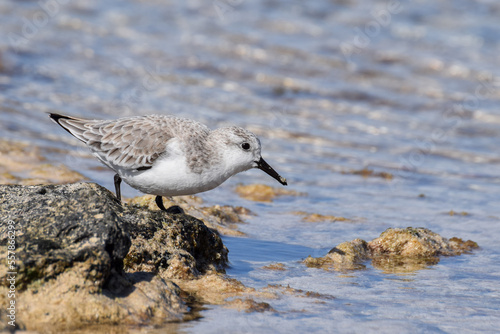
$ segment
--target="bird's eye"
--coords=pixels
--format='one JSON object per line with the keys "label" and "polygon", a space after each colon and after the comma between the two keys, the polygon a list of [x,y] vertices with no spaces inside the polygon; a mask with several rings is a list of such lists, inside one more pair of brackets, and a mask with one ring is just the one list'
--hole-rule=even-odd
{"label": "bird's eye", "polygon": [[247,150],[251,149],[250,148],[250,144],[246,142],[241,144],[242,149]]}

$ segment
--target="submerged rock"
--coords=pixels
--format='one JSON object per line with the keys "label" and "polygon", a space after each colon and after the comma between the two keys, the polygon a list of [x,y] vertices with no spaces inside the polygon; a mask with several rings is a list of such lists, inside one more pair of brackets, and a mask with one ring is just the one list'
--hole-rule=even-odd
{"label": "submerged rock", "polygon": [[[47,328],[61,328],[68,329],[90,324],[158,324],[182,319],[187,307],[180,297],[180,289],[171,279],[193,278],[203,273],[222,271],[227,263],[227,250],[216,233],[207,228],[200,220],[183,214],[172,215],[135,205],[120,205],[113,194],[101,186],[91,183],[78,183],[66,185],[29,186],[11,185],[0,185],[0,258],[7,259],[10,231],[15,230],[15,262],[11,268],[0,266],[0,300],[2,305],[8,305],[9,272],[16,272],[16,324],[21,328],[43,331]],[[0,316],[6,318],[5,308],[1,307]]]}
{"label": "submerged rock", "polygon": [[266,265],[261,268],[267,270],[280,271],[285,271],[287,270],[286,266],[282,263],[271,263],[273,264]]}
{"label": "submerged rock", "polygon": [[292,190],[280,188],[277,188],[262,184],[257,184],[243,185],[239,184],[235,189],[238,195],[243,198],[254,201],[263,202],[271,202],[278,196],[300,196],[304,194],[302,194]]}
{"label": "submerged rock", "polygon": [[362,264],[368,259],[372,260],[372,265],[377,268],[389,272],[409,272],[421,269],[439,262],[439,256],[455,256],[479,247],[477,243],[456,238],[447,239],[425,228],[413,228],[409,227],[405,229],[399,228],[390,228],[385,231],[377,238],[369,242],[359,239],[342,243],[332,249],[325,257],[314,258],[310,256],[303,261],[307,266],[326,269],[343,270],[362,269],[366,267]]}
{"label": "submerged rock", "polygon": [[301,216],[303,216],[302,221],[307,222],[315,223],[320,222],[352,222],[352,219],[345,218],[345,217],[329,215],[324,215],[316,213],[310,213],[302,211],[296,211],[292,213]]}
{"label": "submerged rock", "polygon": [[374,177],[379,177],[387,180],[391,180],[394,178],[393,174],[386,172],[375,172],[374,170],[368,169],[366,166],[362,169],[356,170],[342,171],[342,174],[346,174],[359,175],[363,177],[363,178]]}
{"label": "submerged rock", "polygon": [[237,298],[230,301],[225,307],[230,308],[236,309],[240,311],[244,311],[248,313],[253,312],[259,312],[261,313],[267,311],[277,313],[277,311],[271,307],[270,303],[264,302],[257,302],[250,298]]}
{"label": "submerged rock", "polygon": [[4,139],[0,139],[0,184],[20,184],[25,185],[48,184],[56,183],[59,184],[86,180],[84,176],[77,172],[73,171],[61,164],[55,165],[48,163],[47,159],[42,155],[39,148],[28,143],[18,142]]}

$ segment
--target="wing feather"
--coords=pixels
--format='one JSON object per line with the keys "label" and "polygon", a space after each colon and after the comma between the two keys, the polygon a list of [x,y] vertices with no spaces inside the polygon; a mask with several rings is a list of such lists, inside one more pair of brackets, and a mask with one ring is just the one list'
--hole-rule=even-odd
{"label": "wing feather", "polygon": [[208,134],[210,130],[205,126],[199,123],[170,116],[154,115],[125,118],[112,121],[89,120],[54,114],[50,114],[50,117],[71,134],[86,144],[100,160],[113,169],[119,167],[132,170],[137,169],[146,169],[152,166],[159,157],[166,154],[167,142],[175,137],[192,135],[193,131],[186,131],[186,127],[192,127],[194,131]]}

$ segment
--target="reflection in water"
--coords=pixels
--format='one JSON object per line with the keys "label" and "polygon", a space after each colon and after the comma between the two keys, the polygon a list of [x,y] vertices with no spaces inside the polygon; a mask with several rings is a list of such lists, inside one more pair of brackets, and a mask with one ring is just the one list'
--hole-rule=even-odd
{"label": "reflection in water", "polygon": [[434,257],[414,258],[395,256],[376,256],[371,259],[371,263],[374,268],[381,270],[386,274],[401,274],[412,273],[419,270],[425,269],[433,265],[439,264],[439,257]]}

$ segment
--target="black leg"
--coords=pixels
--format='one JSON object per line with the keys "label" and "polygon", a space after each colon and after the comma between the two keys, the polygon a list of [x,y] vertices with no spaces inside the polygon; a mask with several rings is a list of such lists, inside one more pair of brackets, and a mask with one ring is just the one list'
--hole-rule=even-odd
{"label": "black leg", "polygon": [[122,180],[118,174],[115,174],[114,177],[114,182],[115,186],[116,196],[119,202],[121,203],[121,196],[120,185]]}
{"label": "black leg", "polygon": [[184,210],[178,206],[171,206],[171,207],[167,209],[164,207],[163,200],[161,196],[156,196],[155,201],[160,210],[164,211],[170,214],[184,214]]}
{"label": "black leg", "polygon": [[167,211],[165,207],[164,208],[163,200],[161,196],[156,196],[155,201],[157,205],[160,209],[160,210],[165,211]]}

